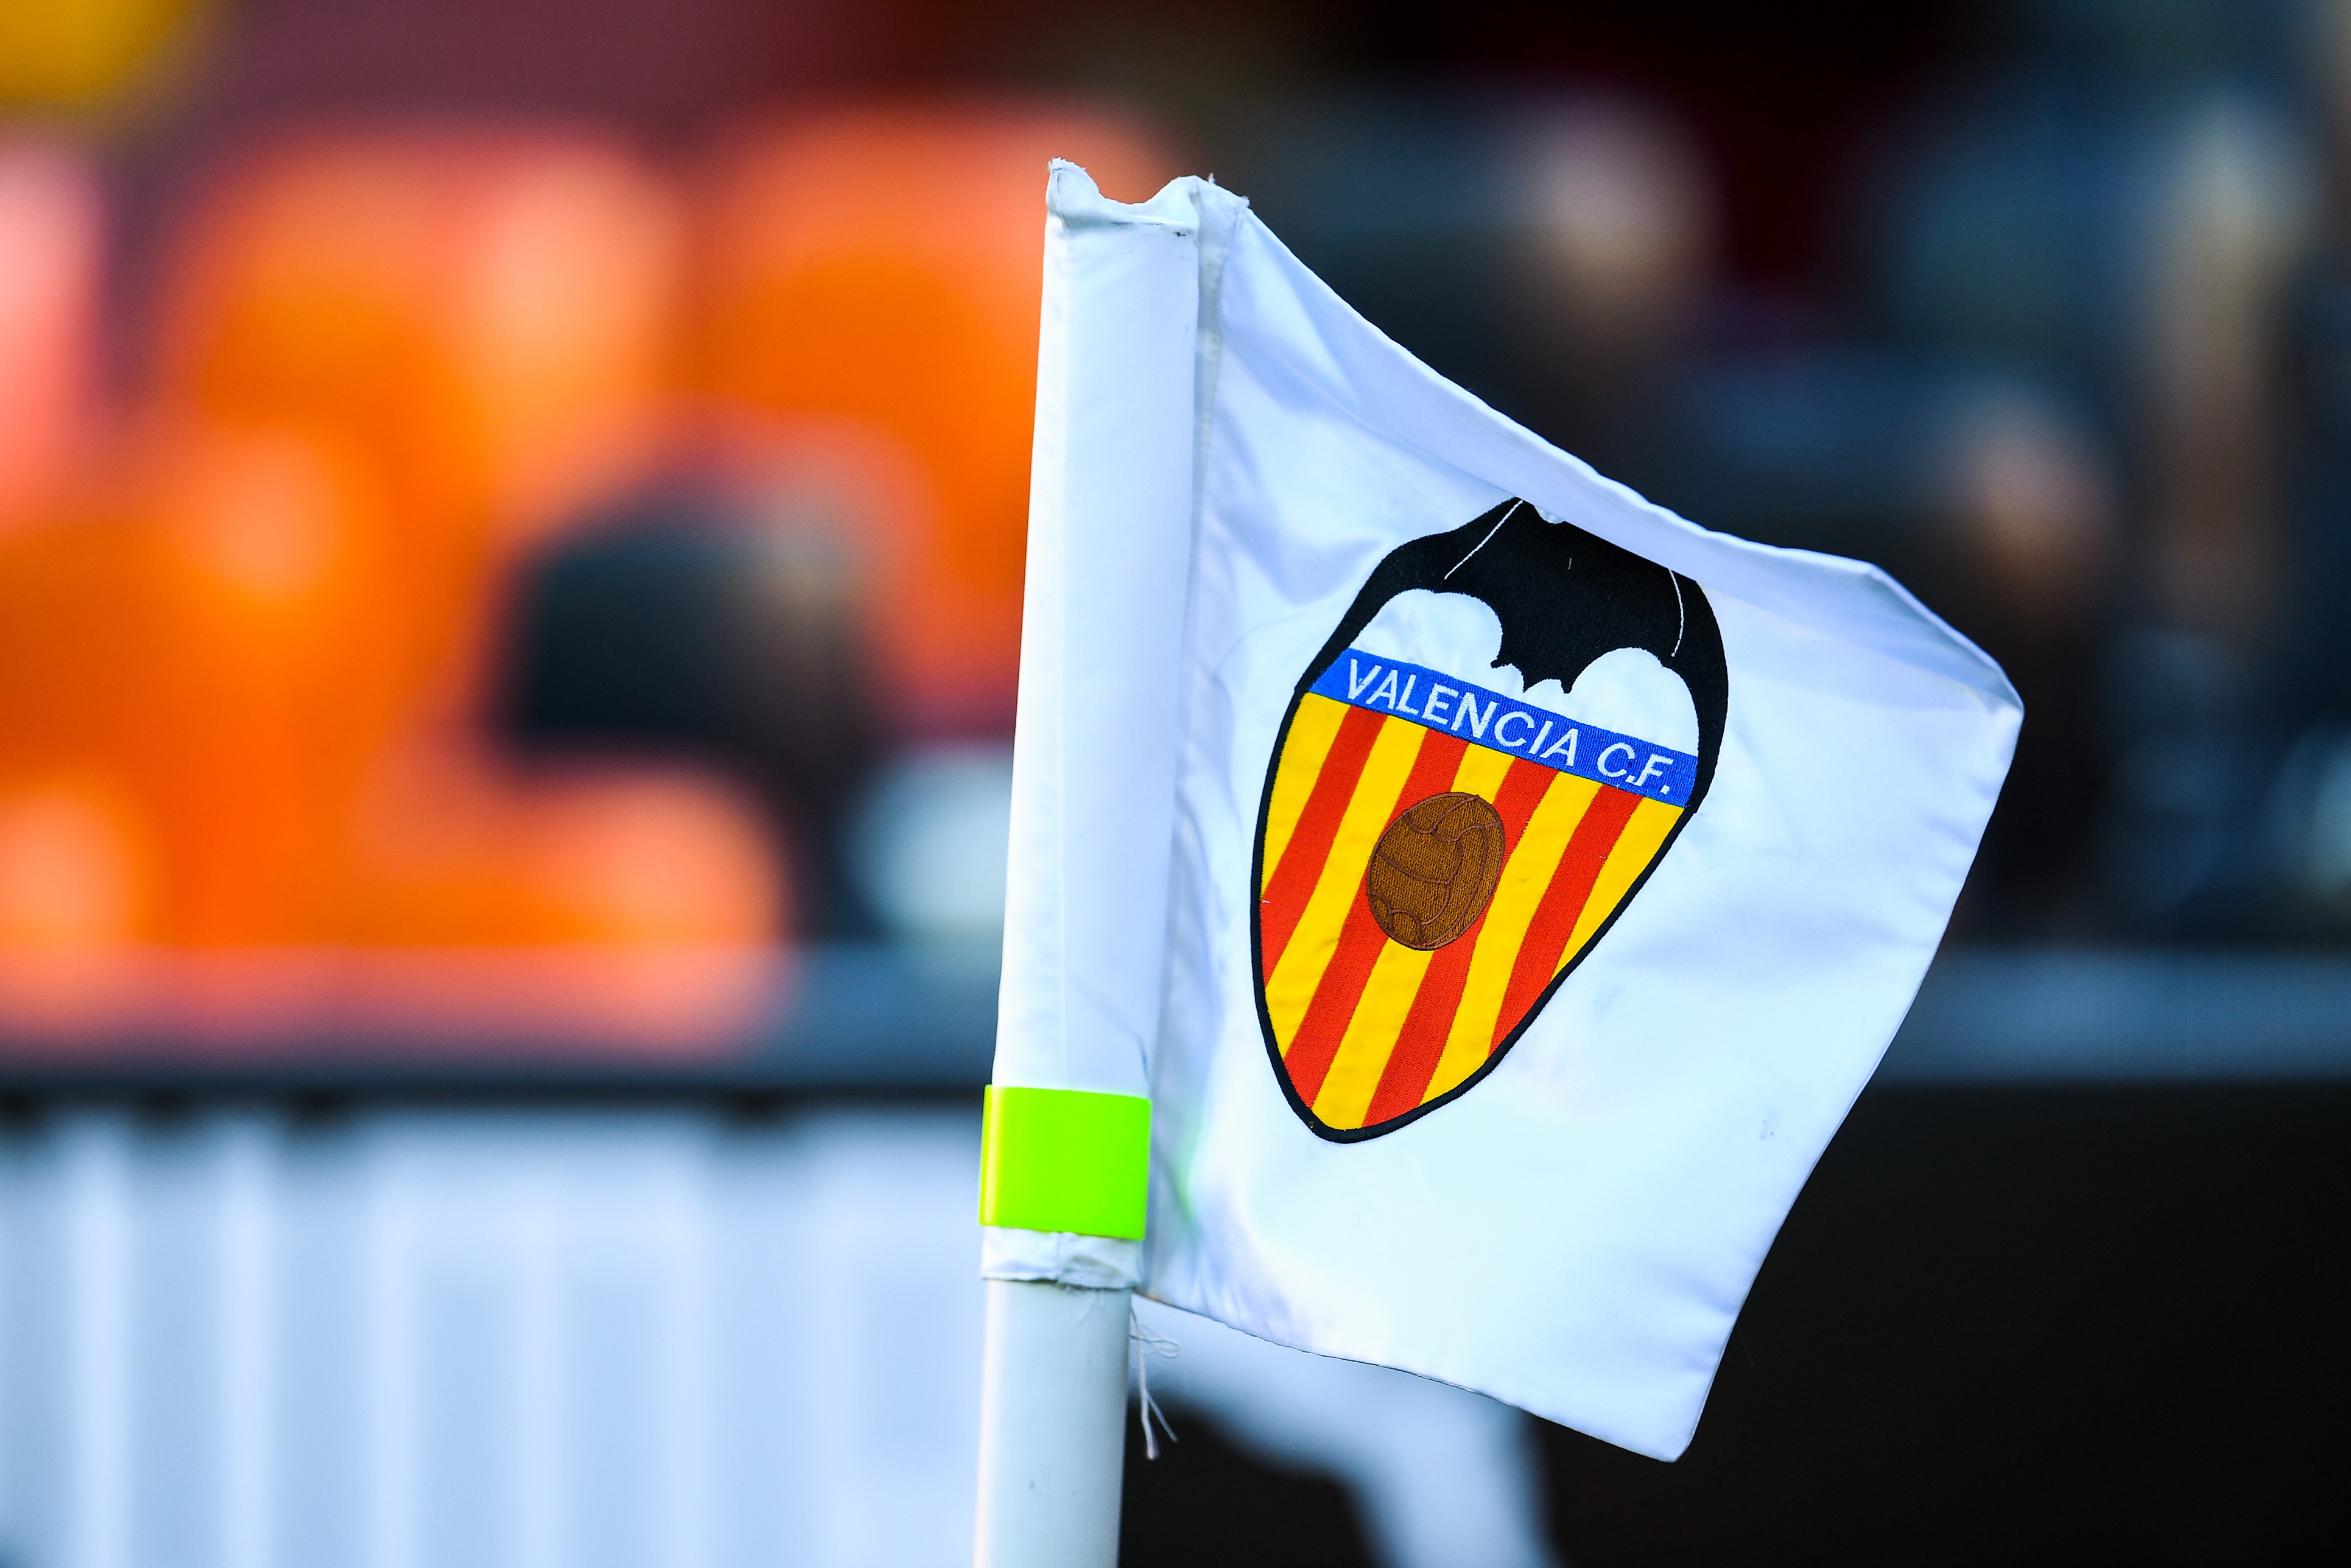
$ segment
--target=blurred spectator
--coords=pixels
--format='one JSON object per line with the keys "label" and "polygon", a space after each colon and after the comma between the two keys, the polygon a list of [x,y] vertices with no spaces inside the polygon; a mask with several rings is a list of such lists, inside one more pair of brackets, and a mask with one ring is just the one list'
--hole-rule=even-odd
{"label": "blurred spectator", "polygon": [[[2012,840],[2029,864],[2066,849],[2024,825],[2064,779],[2109,778],[2100,807],[2107,885],[2123,921],[2156,931],[2245,931],[2266,924],[2257,779],[2276,753],[2257,674],[2278,650],[2285,489],[2279,430],[2287,287],[2308,242],[2309,163],[2257,73],[2271,15],[2262,7],[2053,2],[2027,12],[2017,48],[1929,117],[1907,157],[1892,161],[1887,225],[1879,231],[1880,324],[1898,340],[1937,350],[2032,366],[2080,409],[2115,477],[2120,549],[2111,619],[2100,616],[2095,591],[2037,640],[2018,623],[2014,594],[1960,616],[2016,673],[2029,706],[2026,731],[1992,844]],[[2068,810],[2066,838],[2087,844],[2089,822]],[[1985,866],[1996,892],[2003,856]]]}
{"label": "blurred spectator", "polygon": [[[864,507],[840,519],[821,509],[818,527],[799,527],[792,516],[747,516],[737,497],[684,482],[636,496],[544,551],[522,580],[508,639],[503,729],[532,758],[610,755],[622,748],[723,768],[758,791],[775,831],[789,845],[810,934],[870,936],[866,906],[844,879],[838,836],[842,815],[873,762],[883,732],[860,588],[848,554]],[[815,507],[832,491],[778,492]]]}
{"label": "blurred spectator", "polygon": [[1703,152],[1684,127],[1656,109],[1627,99],[1595,97],[1526,116],[1509,128],[1504,154],[1527,220],[1508,239],[1513,301],[1527,330],[1512,333],[1529,406],[1549,434],[1602,469],[1635,484],[1657,484],[1676,464],[1676,434],[1660,403],[1698,348],[1701,319],[1719,282],[1720,196]]}

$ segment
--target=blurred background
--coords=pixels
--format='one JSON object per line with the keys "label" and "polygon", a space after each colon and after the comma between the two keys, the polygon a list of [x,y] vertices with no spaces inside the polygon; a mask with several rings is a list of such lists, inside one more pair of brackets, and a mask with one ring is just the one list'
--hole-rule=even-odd
{"label": "blurred background", "polygon": [[967,1551],[977,1343],[975,1113],[993,1030],[1047,158],[1073,157],[1119,199],[1211,172],[1356,307],[1442,372],[1610,475],[1709,528],[1876,560],[2006,664],[2029,710],[2009,788],[1920,1005],[1765,1265],[1691,1456],[1664,1468],[1416,1380],[1291,1355],[1159,1312],[1141,1352],[1182,1439],[1129,1465],[1128,1562],[1437,1564],[1954,1561],[2305,1562],[2344,1532],[2351,1081],[2351,6],[2331,0],[1931,0],[1904,7],[1000,0],[0,0],[0,1565],[932,1563]]}

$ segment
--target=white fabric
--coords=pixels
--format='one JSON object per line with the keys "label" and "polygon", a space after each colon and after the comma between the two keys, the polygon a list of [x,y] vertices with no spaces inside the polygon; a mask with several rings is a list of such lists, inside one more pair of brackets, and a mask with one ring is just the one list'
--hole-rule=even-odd
{"label": "white fabric", "polygon": [[[1144,1095],[1160,1012],[1176,750],[1184,585],[1189,559],[1200,254],[1193,193],[1180,183],[1150,204],[1131,208],[1102,201],[1054,205],[1049,214],[998,1051],[995,1083]],[[983,1230],[983,1275],[1120,1289],[1140,1282],[1137,1243],[987,1227]]]}
{"label": "white fabric", "polygon": [[[1999,668],[1871,566],[1711,534],[1601,477],[1423,368],[1329,292],[1228,192],[1186,179],[1139,208],[1105,202],[1079,169],[1055,166],[1051,222],[998,1082],[1149,1091],[1155,1102],[1153,1196],[1141,1270],[1145,1293],[1280,1343],[1412,1371],[1479,1390],[1641,1452],[1670,1458],[1687,1445],[1738,1308],[1795,1194],[1896,1029],[1939,938],[2008,765],[2021,708]],[[1467,1093],[1394,1132],[1352,1144],[1318,1137],[1284,1100],[1259,1030],[1250,938],[1253,833],[1268,767],[1295,684],[1387,551],[1465,523],[1513,497],[1698,581],[1720,623],[1732,695],[1711,791],[1642,889],[1499,1065]],[[1658,703],[1654,669],[1612,654],[1567,693],[1539,682],[1525,700],[1603,723]],[[990,1239],[988,1271],[1054,1266],[1045,1239]]]}

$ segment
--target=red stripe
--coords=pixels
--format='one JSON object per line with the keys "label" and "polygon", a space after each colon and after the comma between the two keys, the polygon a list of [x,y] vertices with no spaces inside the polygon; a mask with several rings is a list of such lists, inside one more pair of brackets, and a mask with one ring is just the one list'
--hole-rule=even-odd
{"label": "red stripe", "polygon": [[1599,873],[1642,797],[1604,785],[1596,792],[1565,849],[1559,868],[1536,911],[1517,957],[1496,1023],[1495,1043],[1510,1032],[1552,978]]}
{"label": "red stripe", "polygon": [[[1284,1054],[1285,1067],[1300,1096],[1311,1107],[1335,1056],[1374,966],[1389,940],[1372,914],[1360,880],[1339,938],[1295,1035]],[[1449,789],[1468,742],[1434,731],[1424,732],[1412,768],[1390,812]]]}
{"label": "red stripe", "polygon": [[1304,912],[1374,744],[1385,719],[1369,709],[1350,707],[1321,768],[1301,815],[1260,897],[1263,975],[1269,977]]}
{"label": "red stripe", "polygon": [[[1469,931],[1434,955],[1366,1113],[1364,1125],[1373,1125],[1405,1113],[1422,1103],[1448,1038],[1483,926],[1483,913]],[[1516,848],[1534,810],[1558,774],[1536,764],[1518,760],[1507,770],[1493,800],[1505,827],[1506,854]]]}

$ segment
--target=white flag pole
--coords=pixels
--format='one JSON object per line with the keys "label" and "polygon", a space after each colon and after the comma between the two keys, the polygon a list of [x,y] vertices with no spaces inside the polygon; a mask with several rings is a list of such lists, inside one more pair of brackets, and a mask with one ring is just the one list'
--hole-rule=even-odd
{"label": "white flag pole", "polygon": [[979,1568],[1114,1568],[1117,1553],[1134,1248],[1145,1228],[1150,1103],[1141,1096],[997,1085],[987,1092],[983,1125],[979,1215],[998,1261],[1037,1251],[1058,1262],[1057,1277],[987,1277],[975,1561]]}
{"label": "white flag pole", "polygon": [[1050,1281],[988,1280],[982,1388],[976,1568],[1113,1568],[1118,1558],[1131,1291],[1068,1286]]}
{"label": "white flag pole", "polygon": [[1163,1009],[1186,616],[1191,562],[1202,184],[1181,180],[1140,207],[1106,202],[1080,168],[1057,162],[1050,177],[1004,950],[995,1070],[987,1104],[979,1205],[988,1297],[976,1559],[982,1568],[1113,1568],[1116,1561],[1131,1289],[1141,1280],[1150,1170],[1150,1064]]}

